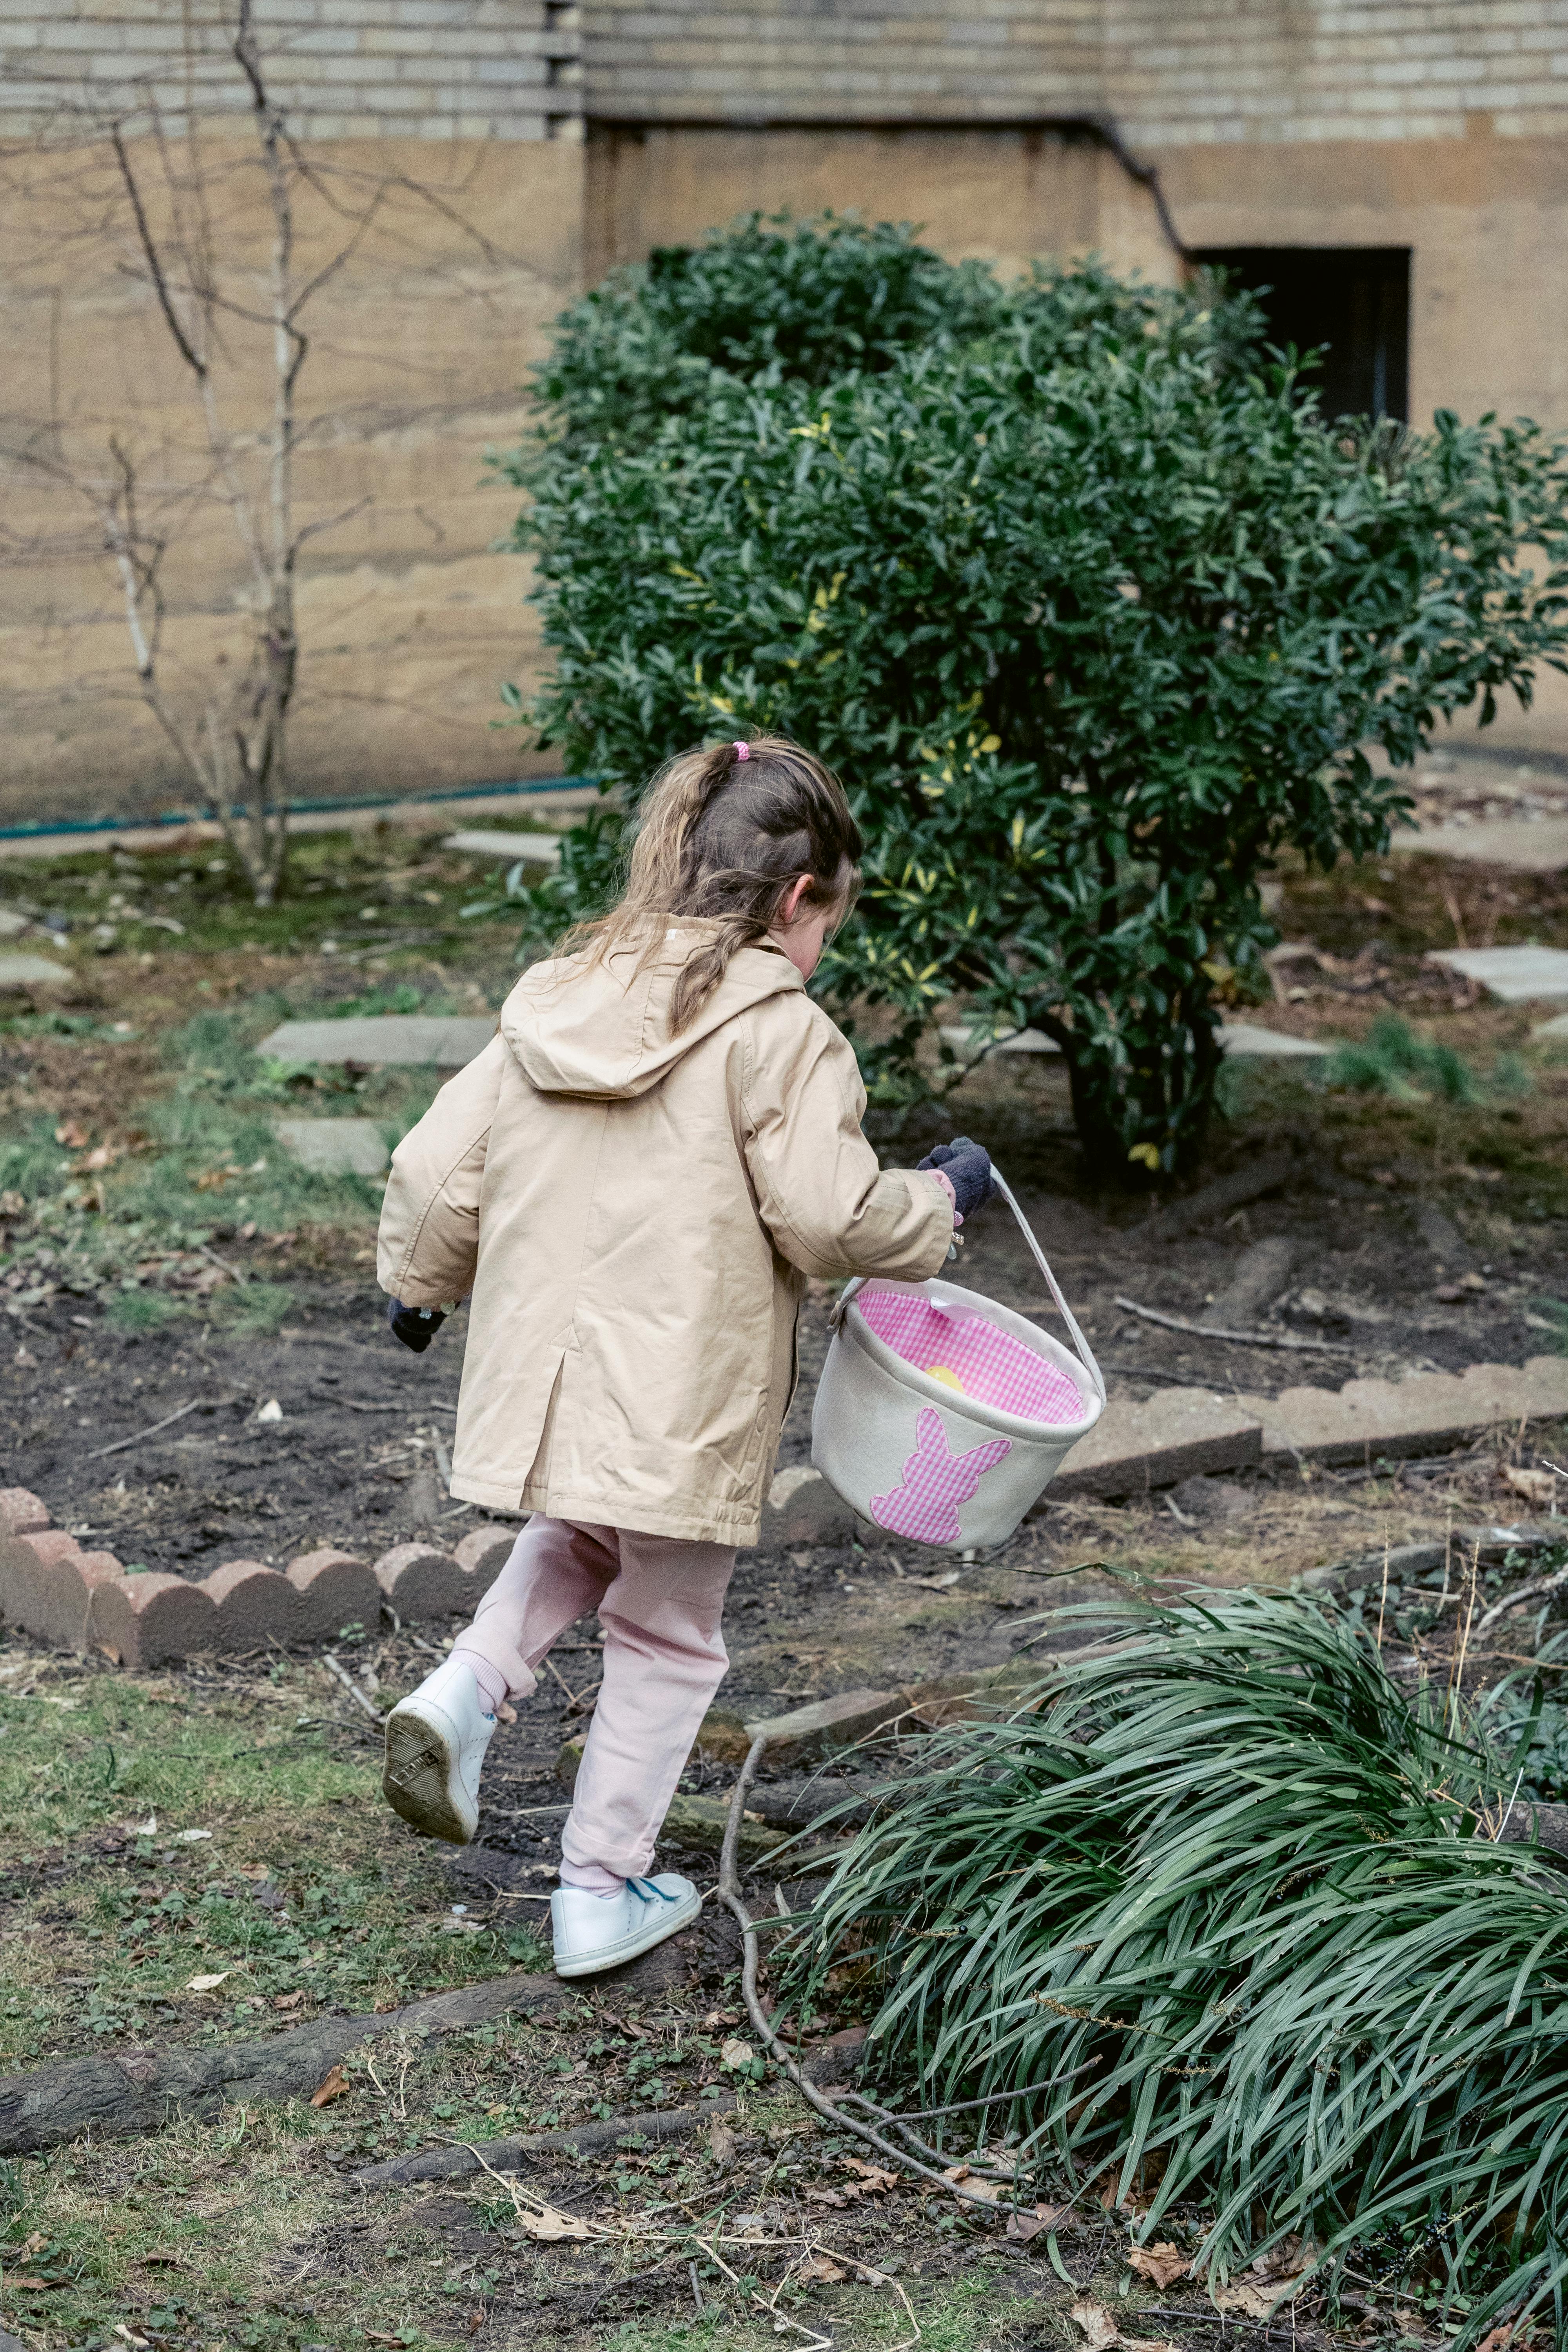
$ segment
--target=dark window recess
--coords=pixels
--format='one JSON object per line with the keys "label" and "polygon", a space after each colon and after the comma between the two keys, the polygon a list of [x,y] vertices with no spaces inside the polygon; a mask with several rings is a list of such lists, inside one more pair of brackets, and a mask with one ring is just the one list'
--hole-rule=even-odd
{"label": "dark window recess", "polygon": [[1385,416],[1404,423],[1408,417],[1409,250],[1405,248],[1246,247],[1205,249],[1192,258],[1224,270],[1230,283],[1259,295],[1272,344],[1321,352],[1319,365],[1306,379],[1318,389],[1323,415]]}

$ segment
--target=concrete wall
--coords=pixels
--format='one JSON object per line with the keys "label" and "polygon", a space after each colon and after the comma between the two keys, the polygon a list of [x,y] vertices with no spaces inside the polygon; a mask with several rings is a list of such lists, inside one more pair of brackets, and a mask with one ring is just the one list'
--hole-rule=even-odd
{"label": "concrete wall", "polygon": [[[397,200],[322,301],[303,393],[314,433],[300,470],[306,515],[373,503],[304,551],[300,603],[306,646],[293,746],[299,793],[412,788],[550,767],[491,728],[498,683],[537,661],[521,565],[489,551],[515,500],[481,479],[482,447],[519,431],[519,387],[555,310],[605,267],[750,209],[847,210],[921,222],[934,245],[1013,270],[1035,255],[1089,252],[1167,280],[1179,267],[1150,195],[1087,126],[1112,121],[1134,158],[1154,166],[1187,246],[1410,246],[1413,415],[1498,409],[1568,425],[1568,0],[961,0],[940,11],[905,0],[256,0],[271,74],[328,171],[433,183],[448,210]],[[243,111],[213,0],[0,0],[0,447],[40,445],[101,464],[111,426],[135,446],[145,480],[188,478],[197,420],[149,294],[124,273],[124,225],[106,235],[91,201],[104,162],[89,133],[107,113],[154,98],[176,131],[188,102]],[[1,823],[24,813],[167,805],[187,791],[130,679],[122,610],[79,502],[8,472],[0,512]],[[190,692],[240,636],[234,616],[244,577],[225,513],[205,499],[182,513],[167,562],[169,657]],[[220,213],[224,251],[254,286],[260,220],[236,119]],[[1568,685],[1545,680],[1540,718],[1509,724],[1508,741],[1568,750]]]}

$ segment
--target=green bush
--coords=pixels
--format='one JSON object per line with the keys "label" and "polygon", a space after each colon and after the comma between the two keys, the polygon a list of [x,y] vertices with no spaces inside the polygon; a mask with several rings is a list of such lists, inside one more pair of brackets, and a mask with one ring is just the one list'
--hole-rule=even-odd
{"label": "green bush", "polygon": [[[1116,1609],[1096,1647],[1057,1658],[1030,1716],[935,1734],[841,1862],[782,1963],[786,2000],[808,2005],[835,1969],[866,1986],[874,2074],[921,2109],[1001,2094],[979,2128],[1013,2146],[1026,2172],[1071,2180],[1079,2199],[1141,2189],[1135,2235],[1146,2242],[1202,2208],[1198,2272],[1220,2280],[1295,2233],[1331,2295],[1351,2271],[1439,2297],[1460,2346],[1473,2345],[1505,2310],[1560,2310],[1568,2272],[1568,1887],[1548,1855],[1493,1840],[1535,1727],[1534,1709],[1514,1723],[1513,1751],[1491,1752],[1426,1681],[1408,1692],[1386,1672],[1373,1635],[1307,1601],[1226,1592],[1172,1607]],[[933,2126],[956,2157],[977,2130],[973,2111]]]}
{"label": "green bush", "polygon": [[[908,231],[749,223],[628,272],[566,313],[539,381],[541,425],[506,468],[530,493],[514,543],[531,551],[552,671],[528,715],[571,765],[634,797],[662,758],[696,740],[769,727],[791,730],[841,769],[868,836],[868,889],[822,983],[840,1008],[876,1008],[862,1060],[882,1099],[908,1099],[923,1087],[915,1051],[940,1002],[959,997],[984,1034],[1036,1025],[1063,1047],[1081,1137],[1099,1164],[1125,1173],[1180,1167],[1201,1139],[1217,1073],[1217,1001],[1273,938],[1255,887],[1259,866],[1291,843],[1321,865],[1380,849],[1403,801],[1363,746],[1408,764],[1440,718],[1510,687],[1527,702],[1533,665],[1568,647],[1568,456],[1529,424],[1466,425],[1442,413],[1428,436],[1324,425],[1294,369],[1260,357],[1249,305],[1121,282],[1099,268],[1037,271],[1008,289],[922,252]],[[527,890],[536,934],[601,903],[615,885],[621,824],[609,813],[566,838],[559,874]],[[1540,578],[1521,559],[1528,545],[1547,551]]]}

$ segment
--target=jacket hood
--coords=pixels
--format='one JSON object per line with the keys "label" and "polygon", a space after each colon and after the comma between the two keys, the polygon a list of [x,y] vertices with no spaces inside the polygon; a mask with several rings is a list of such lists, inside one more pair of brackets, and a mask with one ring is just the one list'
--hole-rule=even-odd
{"label": "jacket hood", "polygon": [[639,972],[635,950],[618,952],[606,963],[589,964],[584,956],[554,960],[536,965],[519,982],[503,1006],[500,1030],[532,1085],[542,1091],[602,1098],[633,1098],[654,1087],[686,1053],[741,1013],[775,994],[805,989],[801,974],[782,952],[770,947],[745,947],[733,955],[722,980],[679,1036],[669,1033],[669,1007],[676,982],[689,957],[711,931],[711,925],[691,920],[668,929],[659,953]]}

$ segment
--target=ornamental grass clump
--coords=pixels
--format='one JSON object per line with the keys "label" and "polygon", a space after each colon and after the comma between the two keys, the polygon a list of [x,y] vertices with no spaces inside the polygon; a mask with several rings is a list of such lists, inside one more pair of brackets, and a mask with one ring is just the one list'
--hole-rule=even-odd
{"label": "ornamental grass clump", "polygon": [[[1078,2195],[1132,2203],[1141,2241],[1192,2221],[1198,2274],[1215,2284],[1297,2236],[1332,2299],[1348,2284],[1435,2288],[1465,2346],[1504,2313],[1551,2310],[1560,2341],[1568,2264],[1568,1880],[1538,1847],[1496,1842],[1535,1725],[1527,1717],[1510,1756],[1479,1743],[1439,1685],[1394,1682],[1372,1636],[1312,1601],[1225,1592],[1173,1607],[1118,1606],[1092,1647],[1054,1663],[1032,1713],[935,1734],[842,1862],[783,1964],[787,1999],[808,2002],[833,1969],[870,1988],[875,2075],[919,2108],[1013,2093],[983,2114],[992,2147],[1006,2139],[1026,2171],[1068,2178]],[[945,2126],[955,2155],[973,2114]]]}

